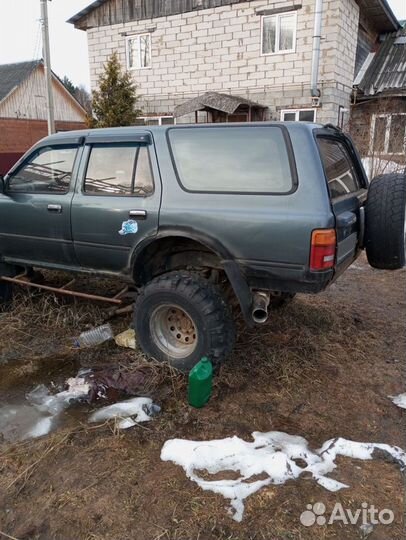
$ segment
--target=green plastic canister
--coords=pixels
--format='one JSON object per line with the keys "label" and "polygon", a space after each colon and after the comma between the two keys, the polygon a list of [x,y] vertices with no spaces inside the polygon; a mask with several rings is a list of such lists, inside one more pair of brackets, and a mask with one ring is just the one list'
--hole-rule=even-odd
{"label": "green plastic canister", "polygon": [[212,390],[212,385],[213,369],[211,361],[207,357],[203,357],[192,369],[189,374],[188,397],[188,401],[190,405],[196,408],[201,408],[207,403],[210,398]]}

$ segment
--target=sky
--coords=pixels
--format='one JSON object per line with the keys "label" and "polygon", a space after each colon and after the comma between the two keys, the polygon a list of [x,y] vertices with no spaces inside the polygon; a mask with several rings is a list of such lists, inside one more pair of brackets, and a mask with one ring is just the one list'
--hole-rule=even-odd
{"label": "sky", "polygon": [[[67,19],[91,3],[92,0],[53,0],[48,3],[50,32],[52,68],[56,74],[62,78],[66,75],[77,85],[83,85],[90,89],[87,44],[86,32],[74,29],[73,25],[66,23]],[[10,63],[42,57],[42,50],[40,30],[40,0],[0,0],[0,64]],[[406,19],[406,0],[389,0],[390,5],[396,16],[400,19]]]}

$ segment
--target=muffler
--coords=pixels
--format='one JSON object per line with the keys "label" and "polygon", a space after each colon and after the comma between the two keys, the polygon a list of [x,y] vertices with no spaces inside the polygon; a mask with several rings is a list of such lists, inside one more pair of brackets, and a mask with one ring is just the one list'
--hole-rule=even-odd
{"label": "muffler", "polygon": [[262,324],[266,322],[268,318],[268,308],[270,301],[270,294],[266,292],[261,291],[257,291],[253,293],[252,312],[252,317],[255,323]]}

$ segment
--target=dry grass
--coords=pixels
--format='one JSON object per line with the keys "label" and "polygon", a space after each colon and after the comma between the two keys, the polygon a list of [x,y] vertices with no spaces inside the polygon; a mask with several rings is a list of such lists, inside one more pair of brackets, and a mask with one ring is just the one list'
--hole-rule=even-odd
{"label": "dry grass", "polygon": [[[402,511],[404,503],[402,477],[395,466],[381,461],[355,463],[341,458],[336,478],[351,485],[350,489],[331,494],[307,478],[280,486],[269,486],[247,500],[245,518],[239,525],[226,516],[227,503],[222,497],[202,490],[188,480],[180,468],[160,461],[160,449],[167,438],[179,437],[195,439],[220,438],[234,434],[249,440],[252,431],[280,430],[306,437],[314,449],[329,438],[339,435],[356,440],[404,445],[402,411],[393,406],[386,396],[402,392],[401,363],[406,345],[403,329],[406,304],[400,292],[399,282],[404,287],[405,272],[381,273],[366,269],[361,272],[348,272],[331,291],[317,297],[299,296],[291,305],[273,314],[265,327],[248,330],[239,320],[239,339],[232,356],[218,371],[210,404],[200,411],[186,405],[186,377],[167,366],[152,363],[149,392],[162,407],[162,413],[146,426],[119,433],[112,422],[90,427],[83,421],[63,428],[44,439],[0,446],[0,530],[20,540],[70,540],[74,538],[93,540],[187,540],[353,540],[361,538],[359,527],[330,526],[307,529],[300,525],[299,516],[309,502],[323,501],[330,510],[337,501],[354,510],[366,501],[380,508],[392,508],[396,514],[393,526],[377,526],[369,540],[404,539]],[[50,356],[46,343],[52,343],[56,336],[74,335],[87,324],[97,324],[103,320],[101,306],[79,303],[76,307],[41,295],[15,304],[2,322],[8,340],[18,343],[19,359],[0,371],[0,391],[8,393],[19,385],[50,376],[51,360],[20,360],[23,347],[32,347],[32,338],[41,337],[44,354]],[[131,372],[146,364],[142,353],[119,349],[110,343],[90,351],[64,351],[63,358],[71,375],[80,366],[116,365],[123,371]],[[115,320],[114,325],[121,330],[129,324],[130,317]],[[13,350],[3,337],[0,345],[3,350]]]}

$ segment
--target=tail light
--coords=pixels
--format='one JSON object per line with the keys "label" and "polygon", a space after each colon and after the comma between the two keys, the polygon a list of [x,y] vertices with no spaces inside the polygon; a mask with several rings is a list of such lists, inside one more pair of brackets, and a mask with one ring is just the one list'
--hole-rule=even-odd
{"label": "tail light", "polygon": [[334,267],[336,251],[336,231],[333,229],[317,229],[312,232],[311,242],[310,263],[310,270],[315,271],[328,269]]}

